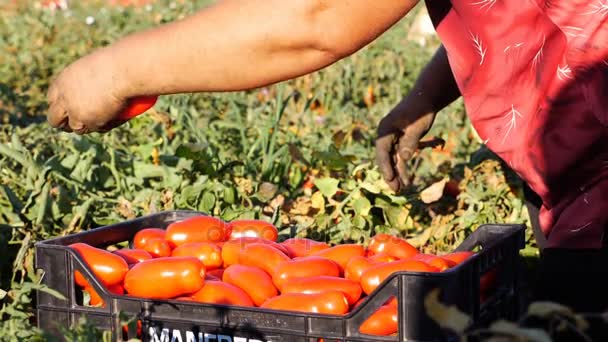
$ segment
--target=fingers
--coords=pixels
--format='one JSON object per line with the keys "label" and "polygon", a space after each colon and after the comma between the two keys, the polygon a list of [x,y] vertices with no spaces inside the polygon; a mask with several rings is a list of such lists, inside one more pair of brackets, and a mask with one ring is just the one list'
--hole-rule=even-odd
{"label": "fingers", "polygon": [[399,191],[400,185],[394,169],[393,153],[394,141],[394,134],[386,134],[376,138],[376,162],[385,181],[390,188],[394,191]]}

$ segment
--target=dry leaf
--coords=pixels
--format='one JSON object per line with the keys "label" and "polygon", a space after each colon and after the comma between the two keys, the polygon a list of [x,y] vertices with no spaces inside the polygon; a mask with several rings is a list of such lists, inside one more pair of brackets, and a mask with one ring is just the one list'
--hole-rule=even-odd
{"label": "dry leaf", "polygon": [[420,198],[424,203],[429,204],[438,201],[443,195],[443,191],[448,180],[449,179],[445,178],[440,181],[433,184],[424,190],[420,194]]}
{"label": "dry leaf", "polygon": [[312,208],[319,209],[319,213],[323,213],[325,208],[325,200],[322,193],[318,191],[311,195],[311,204]]}

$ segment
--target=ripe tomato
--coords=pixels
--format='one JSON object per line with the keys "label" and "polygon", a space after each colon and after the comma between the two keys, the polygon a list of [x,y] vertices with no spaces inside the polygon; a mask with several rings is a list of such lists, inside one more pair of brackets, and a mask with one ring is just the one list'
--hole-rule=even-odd
{"label": "ripe tomato", "polygon": [[171,247],[168,241],[162,238],[149,238],[145,243],[142,249],[148,252],[154,258],[163,257],[167,257],[171,255]]}
{"label": "ripe tomato", "polygon": [[222,256],[224,267],[239,263],[239,254],[247,245],[255,243],[260,243],[267,244],[279,250],[288,256],[290,256],[287,251],[285,247],[275,242],[268,240],[260,238],[242,237],[231,240],[225,242],[222,248]]}
{"label": "ripe tomato", "polygon": [[454,252],[444,255],[441,256],[441,258],[452,261],[453,262],[457,264],[459,264],[463,262],[475,254],[474,252],[466,251],[461,251],[459,252]]}
{"label": "ripe tomato", "polygon": [[92,306],[98,306],[105,307],[105,303],[103,300],[99,295],[94,289],[92,286],[86,286],[88,287],[84,287],[84,289],[89,295],[89,305]]}
{"label": "ripe tomato", "polygon": [[199,259],[192,257],[163,257],[144,261],[133,266],[126,275],[124,282],[124,288],[130,295],[143,298],[158,299],[168,299],[191,294],[201,289],[204,285],[205,269],[203,264]]}
{"label": "ripe tomato", "polygon": [[117,284],[108,287],[108,291],[114,294],[121,295],[125,294],[124,293],[124,288],[122,284]]}
{"label": "ripe tomato", "polygon": [[247,245],[239,254],[239,264],[261,268],[270,275],[272,275],[280,263],[291,260],[289,257],[277,249],[267,244],[259,243],[253,243]]}
{"label": "ripe tomato", "polygon": [[206,270],[216,269],[222,267],[223,263],[221,255],[221,248],[212,243],[204,242],[194,242],[190,243],[186,243],[175,248],[172,252],[171,256],[190,256],[198,258],[205,266]]}
{"label": "ripe tomato", "polygon": [[384,305],[371,315],[360,325],[359,331],[363,334],[382,336],[387,336],[396,333],[398,330],[398,315],[396,306]]}
{"label": "ripe tomato", "polygon": [[355,256],[348,262],[344,271],[344,277],[347,279],[359,282],[362,274],[366,270],[375,265],[379,264],[380,262],[371,259],[363,256]]}
{"label": "ripe tomato", "polygon": [[340,276],[340,266],[334,261],[320,257],[311,256],[307,257],[297,258],[296,259],[284,262],[277,266],[272,276],[273,281],[277,288],[282,289],[285,283],[294,279],[301,278],[305,278],[317,276],[331,276],[336,277]]}
{"label": "ripe tomato", "polygon": [[382,253],[400,259],[408,259],[419,253],[419,251],[405,240],[395,236],[392,236],[388,234],[381,233],[375,235],[371,240],[368,246],[368,254],[369,256]]}
{"label": "ripe tomato", "polygon": [[411,259],[413,260],[417,260],[422,261],[426,263],[431,266],[436,267],[439,271],[443,271],[455,265],[453,262],[448,259],[444,259],[440,257],[434,255],[428,254],[423,254],[421,253],[416,255]]}
{"label": "ripe tomato", "polygon": [[136,249],[143,249],[144,246],[147,240],[151,238],[159,238],[164,239],[167,232],[163,229],[157,228],[146,228],[141,230],[136,233],[133,239],[133,247]]}
{"label": "ripe tomato", "polygon": [[154,258],[150,253],[142,249],[133,249],[125,248],[113,251],[113,253],[120,256],[126,261],[128,265],[135,264],[147,260]]}
{"label": "ripe tomato", "polygon": [[331,290],[318,293],[309,294],[299,293],[288,293],[273,297],[264,302],[260,307],[275,310],[283,310],[301,312],[335,315],[343,315],[347,313],[349,309],[348,302],[344,294],[339,291]]}
{"label": "ripe tomato", "polygon": [[291,252],[292,257],[300,257],[307,256],[318,251],[329,248],[329,245],[326,243],[313,240],[305,238],[290,238],[280,243],[285,247]]}
{"label": "ripe tomato", "polygon": [[278,237],[278,230],[272,223],[261,220],[235,220],[228,223],[229,228],[227,229],[231,232],[230,239],[233,239],[241,237],[254,237],[263,238],[272,241],[276,241]]}
{"label": "ripe tomato", "polygon": [[400,260],[392,262],[376,265],[371,267],[362,274],[361,279],[362,290],[368,295],[372,292],[387,278],[393,273],[401,271],[424,272],[438,272],[437,268],[431,266],[421,261],[415,260]]}
{"label": "ripe tomato", "polygon": [[382,253],[378,254],[376,254],[368,256],[369,260],[380,262],[390,262],[394,261],[399,260],[398,258]]}
{"label": "ripe tomato", "polygon": [[120,117],[121,120],[128,120],[133,118],[145,112],[153,106],[157,102],[158,96],[142,96],[140,97],[136,97],[129,100],[126,108],[121,112]]}
{"label": "ripe tomato", "polygon": [[247,293],[240,288],[227,282],[217,281],[206,281],[206,282],[202,289],[191,295],[192,299],[198,302],[206,303],[219,304],[243,306],[254,306],[254,303]]}
{"label": "ripe tomato", "polygon": [[121,257],[108,251],[90,246],[90,245],[82,243],[75,243],[68,246],[74,250],[81,256],[92,271],[96,278],[103,284],[107,286],[118,284],[122,282],[129,268],[125,260]]}
{"label": "ripe tomato", "polygon": [[341,244],[343,245],[338,245],[312,253],[311,255],[316,256],[323,257],[335,261],[340,266],[343,271],[348,262],[352,258],[356,256],[365,256],[365,249],[363,246],[355,244]]}
{"label": "ripe tomato", "polygon": [[226,231],[226,226],[225,222],[217,218],[210,216],[196,216],[172,223],[167,227],[166,238],[170,243],[172,248],[174,248],[185,243],[192,242],[217,242],[226,241],[230,235],[230,233]]}
{"label": "ripe tomato", "polygon": [[357,282],[338,277],[326,276],[315,276],[315,277],[290,279],[286,282],[281,290],[282,294],[289,293],[319,293],[331,290],[337,290],[344,293],[350,306],[358,301],[362,293],[361,285]]}
{"label": "ripe tomato", "polygon": [[278,292],[268,274],[260,268],[242,265],[232,265],[225,269],[223,276],[223,281],[233,285],[243,290],[252,300],[255,305],[258,306],[265,302],[269,298],[276,296]]}

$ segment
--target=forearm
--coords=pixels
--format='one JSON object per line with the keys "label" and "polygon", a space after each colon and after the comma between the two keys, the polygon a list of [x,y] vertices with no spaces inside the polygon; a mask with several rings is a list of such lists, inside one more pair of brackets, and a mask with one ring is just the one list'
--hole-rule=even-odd
{"label": "forearm", "polygon": [[358,50],[373,40],[403,16],[416,4],[417,0],[379,0],[373,3],[366,0],[333,0],[329,1],[311,0],[223,0],[197,13],[189,18],[129,36],[106,48],[104,53],[115,60],[118,78],[125,82],[121,86],[123,96],[212,91],[227,91],[244,90],[264,86],[303,75],[321,69]]}

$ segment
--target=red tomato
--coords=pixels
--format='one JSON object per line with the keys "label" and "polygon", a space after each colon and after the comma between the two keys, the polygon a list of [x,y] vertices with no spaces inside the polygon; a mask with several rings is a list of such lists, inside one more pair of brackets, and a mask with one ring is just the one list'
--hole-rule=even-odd
{"label": "red tomato", "polygon": [[107,286],[118,284],[122,282],[129,268],[125,260],[121,257],[108,251],[90,246],[90,245],[82,243],[75,243],[68,246],[74,250],[81,256],[92,271],[96,278],[103,284]]}
{"label": "red tomato", "polygon": [[363,291],[368,295],[372,292],[387,278],[393,273],[401,271],[422,272],[438,272],[437,268],[431,266],[421,261],[413,260],[401,260],[373,266],[364,272],[361,277],[361,283]]}
{"label": "red tomato", "polygon": [[241,237],[254,237],[263,238],[272,241],[276,241],[278,237],[278,230],[272,223],[261,220],[235,220],[228,223],[229,229],[231,232],[230,239],[233,239]]}
{"label": "red tomato", "polygon": [[247,293],[240,288],[227,282],[217,281],[207,281],[202,289],[190,296],[196,301],[204,303],[220,304],[242,306],[254,306],[254,303]]}
{"label": "red tomato", "polygon": [[117,284],[109,287],[108,286],[108,291],[114,294],[121,295],[125,294],[124,293],[124,288],[122,284]]}
{"label": "red tomato", "polygon": [[198,258],[205,266],[206,270],[216,269],[222,267],[223,263],[221,255],[221,248],[212,243],[200,242],[195,242],[191,243],[186,243],[175,248],[172,252],[171,256],[192,256]]}
{"label": "red tomato", "polygon": [[223,276],[223,281],[233,285],[243,290],[252,300],[257,307],[269,298],[276,296],[278,292],[273,283],[271,278],[266,272],[259,268],[251,266],[239,265],[232,265],[225,269]]}
{"label": "red tomato", "polygon": [[207,271],[207,275],[208,274],[217,278],[221,280],[223,277],[224,268],[216,268],[218,269],[214,269]]}
{"label": "red tomato", "polygon": [[396,306],[386,305],[381,307],[360,325],[359,331],[363,334],[382,336],[387,336],[396,333],[398,330],[398,315]]}
{"label": "red tomato", "polygon": [[142,96],[140,97],[136,97],[129,100],[126,108],[121,112],[120,117],[121,120],[128,120],[133,118],[145,112],[153,106],[157,102],[158,96]]}
{"label": "red tomato", "polygon": [[368,256],[369,260],[380,262],[390,262],[394,261],[399,260],[398,258],[382,253],[378,254]]}
{"label": "red tomato", "polygon": [[261,268],[270,275],[272,275],[280,263],[291,260],[290,258],[277,249],[267,244],[259,243],[253,243],[247,245],[239,254],[239,264]]}
{"label": "red tomato", "polygon": [[176,297],[175,300],[182,301],[196,301],[190,296],[183,296],[179,297]]}
{"label": "red tomato", "polygon": [[348,302],[344,294],[339,291],[331,290],[323,292],[311,294],[293,293],[283,294],[269,299],[263,303],[260,307],[275,310],[281,310],[301,312],[335,315],[343,315],[347,313],[349,309]]}
{"label": "red tomato", "polygon": [[357,282],[338,277],[326,276],[316,276],[314,277],[292,279],[286,282],[281,290],[282,294],[289,293],[319,293],[331,290],[337,290],[343,292],[348,301],[349,305],[352,305],[358,301],[362,293],[361,285]]}
{"label": "red tomato", "polygon": [[452,261],[453,262],[457,264],[459,264],[463,262],[475,254],[474,252],[466,251],[463,251],[459,252],[454,252],[441,256],[441,258]]}
{"label": "red tomato", "polygon": [[351,305],[351,310],[354,309],[360,305],[367,297],[368,296],[364,296],[360,298],[355,304]]}
{"label": "red tomato", "polygon": [[344,277],[347,279],[359,282],[362,274],[366,270],[375,265],[379,264],[380,262],[371,259],[363,256],[355,256],[348,262],[344,271]]}
{"label": "red tomato", "polygon": [[158,299],[168,299],[191,294],[201,289],[204,285],[205,271],[204,265],[199,259],[192,257],[163,257],[144,261],[133,266],[126,275],[124,282],[124,288],[130,295],[143,298]]}
{"label": "red tomato", "polygon": [[148,252],[154,258],[163,257],[167,257],[171,255],[171,247],[168,241],[164,239],[160,238],[151,238],[147,240],[142,249]]}
{"label": "red tomato", "polygon": [[89,294],[89,305],[92,306],[96,306],[105,307],[105,303],[101,297],[99,295],[94,289],[93,287],[89,286],[88,286],[83,289]]}
{"label": "red tomato", "polygon": [[365,256],[365,249],[363,246],[355,244],[341,244],[343,245],[338,245],[312,253],[311,255],[316,256],[323,257],[335,261],[340,266],[343,271],[350,259],[356,256]]}
{"label": "red tomato", "polygon": [[172,248],[174,248],[180,245],[191,242],[217,242],[226,241],[230,235],[230,233],[226,231],[226,226],[225,222],[217,218],[210,216],[195,216],[171,224],[167,227],[166,238],[170,243]]}
{"label": "red tomato", "polygon": [[142,261],[151,259],[154,257],[149,253],[142,249],[130,249],[127,248],[118,250],[112,252],[117,255],[118,255],[124,259],[127,263],[129,265],[138,263]]}
{"label": "red tomato", "polygon": [[306,256],[324,249],[328,249],[329,245],[325,243],[305,238],[290,238],[280,243],[284,246],[291,252],[292,257],[301,257]]}
{"label": "red tomato", "polygon": [[451,266],[449,265],[455,265],[451,261],[434,255],[428,254],[423,254],[421,253],[416,255],[411,259],[413,260],[417,260],[422,261],[426,263],[431,266],[436,267],[439,271],[443,271],[450,268]]}
{"label": "red tomato", "polygon": [[146,228],[141,230],[136,233],[133,239],[133,247],[136,249],[143,249],[144,246],[147,240],[151,238],[159,238],[164,239],[167,232],[163,229],[157,228]]}
{"label": "red tomato", "polygon": [[273,274],[273,281],[277,288],[282,289],[285,283],[294,279],[301,278],[305,278],[317,276],[331,276],[336,277],[340,276],[340,266],[334,261],[320,257],[310,256],[287,261],[278,265]]}
{"label": "red tomato", "polygon": [[419,253],[419,251],[405,240],[395,236],[392,236],[388,234],[381,233],[375,235],[371,240],[368,246],[368,255],[373,255],[382,253],[400,259],[408,259]]}
{"label": "red tomato", "polygon": [[222,248],[222,256],[224,267],[239,263],[239,254],[247,245],[255,243],[260,243],[267,244],[279,250],[288,256],[290,255],[285,248],[281,245],[275,242],[260,238],[243,237],[230,240],[225,242]]}

